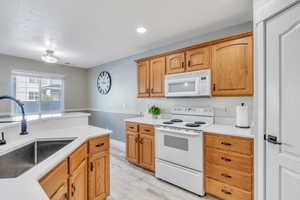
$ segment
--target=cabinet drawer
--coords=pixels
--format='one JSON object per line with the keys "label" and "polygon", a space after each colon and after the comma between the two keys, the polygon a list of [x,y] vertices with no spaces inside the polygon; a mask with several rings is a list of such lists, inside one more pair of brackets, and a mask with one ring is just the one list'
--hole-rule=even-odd
{"label": "cabinet drawer", "polygon": [[208,147],[205,147],[205,161],[214,164],[216,164],[235,169],[241,171],[249,173],[252,173],[253,167],[253,157],[235,153],[227,152]]}
{"label": "cabinet drawer", "polygon": [[228,184],[242,189],[251,192],[252,190],[252,174],[249,174],[230,169],[225,167],[212,164],[208,163],[205,163],[205,176],[207,176],[209,177]]}
{"label": "cabinet drawer", "polygon": [[139,131],[138,128],[138,124],[130,122],[126,122],[126,130],[133,132],[138,132]]}
{"label": "cabinet drawer", "polygon": [[92,154],[101,152],[106,151],[110,150],[109,149],[109,137],[107,134],[106,136],[102,136],[94,138],[89,141],[89,153]]}
{"label": "cabinet drawer", "polygon": [[215,134],[206,133],[204,137],[205,137],[205,145],[207,146],[216,148],[224,150],[229,151],[235,152],[248,155],[253,155],[253,139],[245,138],[230,136],[221,135]]}
{"label": "cabinet drawer", "polygon": [[221,199],[228,200],[252,200],[252,193],[240,189],[214,180],[209,178],[205,178],[205,189],[207,193],[217,197]]}
{"label": "cabinet drawer", "polygon": [[140,133],[149,135],[153,136],[154,134],[154,127],[151,125],[140,125]]}
{"label": "cabinet drawer", "polygon": [[48,196],[48,197],[52,197],[60,188],[61,186],[67,182],[68,176],[68,164],[67,160],[65,160],[57,166],[41,179],[39,181],[42,187]]}
{"label": "cabinet drawer", "polygon": [[69,156],[70,174],[72,174],[76,168],[80,165],[83,160],[86,159],[87,155],[87,143],[86,143],[81,146]]}

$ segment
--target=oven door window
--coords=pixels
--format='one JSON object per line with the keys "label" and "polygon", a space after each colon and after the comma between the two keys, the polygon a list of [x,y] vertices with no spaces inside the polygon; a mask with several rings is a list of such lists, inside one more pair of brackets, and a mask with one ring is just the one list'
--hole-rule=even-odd
{"label": "oven door window", "polygon": [[168,92],[172,93],[183,92],[195,92],[196,90],[196,85],[195,81],[186,81],[182,82],[178,82],[168,83]]}
{"label": "oven door window", "polygon": [[188,151],[189,150],[188,139],[186,138],[178,137],[174,136],[164,135],[164,146],[173,148],[184,151]]}

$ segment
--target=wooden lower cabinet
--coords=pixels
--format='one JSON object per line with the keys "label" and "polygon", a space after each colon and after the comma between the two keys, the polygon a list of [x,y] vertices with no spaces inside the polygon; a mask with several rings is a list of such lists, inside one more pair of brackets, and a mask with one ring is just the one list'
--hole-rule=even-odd
{"label": "wooden lower cabinet", "polygon": [[69,179],[69,186],[70,200],[87,200],[87,192],[88,188],[87,181],[87,162],[85,159],[79,166],[72,174]]}
{"label": "wooden lower cabinet", "polygon": [[56,192],[50,199],[51,200],[67,200],[68,198],[68,182],[66,181]]}
{"label": "wooden lower cabinet", "polygon": [[102,152],[95,154],[90,157],[89,170],[89,200],[100,200],[104,199],[108,196],[109,192],[109,163],[109,153],[107,150],[106,152]]}
{"label": "wooden lower cabinet", "polygon": [[253,138],[247,138],[237,137],[231,136],[227,136],[219,134],[204,133],[204,164],[205,186],[205,192],[221,199],[228,200],[253,200]]}
{"label": "wooden lower cabinet", "polygon": [[136,132],[127,131],[126,134],[126,159],[131,162],[135,164],[138,164],[139,162],[139,134],[140,133]]}
{"label": "wooden lower cabinet", "polygon": [[110,178],[109,169],[110,165],[109,160],[109,135],[105,135],[99,137],[93,138],[79,147],[63,161],[54,168],[38,181],[39,182],[50,200],[104,200],[110,193]]}
{"label": "wooden lower cabinet", "polygon": [[[154,132],[154,128],[152,125],[148,125],[140,124],[136,123],[126,122],[126,159],[130,162],[150,171],[154,172],[155,170],[155,150],[154,152],[155,146],[154,142],[155,140]],[[131,129],[127,127],[136,127]]]}
{"label": "wooden lower cabinet", "polygon": [[139,165],[144,168],[149,170],[154,171],[155,156],[154,155],[155,151],[154,150],[154,137],[149,135],[144,134],[140,134],[140,139],[139,158]]}

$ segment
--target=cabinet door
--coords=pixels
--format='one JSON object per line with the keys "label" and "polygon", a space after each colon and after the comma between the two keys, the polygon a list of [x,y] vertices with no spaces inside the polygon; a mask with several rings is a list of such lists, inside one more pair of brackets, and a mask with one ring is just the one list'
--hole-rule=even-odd
{"label": "cabinet door", "polygon": [[155,163],[154,152],[155,154],[154,147],[154,137],[146,134],[140,134],[140,154],[140,161],[139,165],[142,167],[150,170],[153,171],[155,170]]}
{"label": "cabinet door", "polygon": [[155,97],[163,97],[164,95],[164,86],[165,68],[165,57],[160,57],[162,58],[159,58],[151,60],[150,65],[150,88],[151,88],[150,92],[150,96]]}
{"label": "cabinet door", "polygon": [[50,199],[51,200],[68,200],[68,187],[67,180],[56,192]]}
{"label": "cabinet door", "polygon": [[195,71],[199,70],[206,69],[210,68],[211,64],[211,48],[209,47],[203,47],[205,48],[200,48],[192,50],[187,51],[186,54],[187,67],[186,68],[187,71]]}
{"label": "cabinet door", "polygon": [[218,44],[214,46],[212,51],[213,55],[212,60],[213,84],[213,90],[212,92],[213,96],[253,96],[253,70],[252,41],[252,37],[247,37]]}
{"label": "cabinet door", "polygon": [[138,97],[148,97],[150,96],[149,83],[150,85],[149,78],[149,61],[145,61],[143,62],[139,62],[137,65],[137,74],[138,92]]}
{"label": "cabinet door", "polygon": [[166,58],[166,73],[169,74],[181,73],[185,71],[185,59],[184,52],[180,53],[169,55]]}
{"label": "cabinet door", "polygon": [[109,195],[109,155],[108,150],[107,152],[103,152],[95,154],[90,157],[89,170],[89,200],[102,200]]}
{"label": "cabinet door", "polygon": [[138,153],[139,145],[138,140],[139,142],[139,134],[135,132],[133,132],[127,131],[126,136],[126,159],[130,162],[137,164],[139,163],[139,158]]}
{"label": "cabinet door", "polygon": [[85,159],[79,166],[72,174],[70,177],[69,181],[71,182],[69,184],[70,200],[87,200],[87,162]]}

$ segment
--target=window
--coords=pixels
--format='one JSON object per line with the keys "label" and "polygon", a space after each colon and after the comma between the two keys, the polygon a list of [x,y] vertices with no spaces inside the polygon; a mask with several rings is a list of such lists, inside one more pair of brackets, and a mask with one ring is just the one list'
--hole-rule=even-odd
{"label": "window", "polygon": [[[24,105],[25,111],[26,113],[37,114],[55,112],[62,112],[64,109],[64,102],[63,98],[64,90],[64,79],[62,75],[51,74],[30,72],[18,71],[12,71],[12,95],[17,99],[21,101]],[[20,109],[16,104],[12,103],[12,110],[13,114],[20,114]]]}

